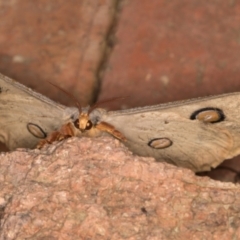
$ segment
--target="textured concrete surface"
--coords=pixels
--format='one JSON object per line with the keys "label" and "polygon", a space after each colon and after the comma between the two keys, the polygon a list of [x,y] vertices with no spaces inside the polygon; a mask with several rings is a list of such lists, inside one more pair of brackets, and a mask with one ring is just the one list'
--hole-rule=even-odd
{"label": "textured concrete surface", "polygon": [[42,150],[21,150],[1,155],[0,168],[0,205],[1,209],[0,234],[0,239],[10,240],[35,239],[114,239],[118,240],[125,239],[131,240],[144,239],[148,240],[163,239],[240,239],[240,207],[239,203],[240,187],[231,183],[224,183],[204,178],[197,177],[189,170],[162,163],[156,163],[153,159],[134,156],[116,140],[106,137],[93,139],[84,138],[80,139],[74,138],[46,147]]}

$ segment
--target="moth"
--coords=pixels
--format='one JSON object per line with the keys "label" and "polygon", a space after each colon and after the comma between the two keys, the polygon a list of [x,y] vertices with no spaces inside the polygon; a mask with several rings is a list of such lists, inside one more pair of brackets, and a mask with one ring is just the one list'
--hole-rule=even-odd
{"label": "moth", "polygon": [[132,109],[115,111],[108,111],[102,108],[96,106],[90,107],[67,107],[57,103],[13,80],[0,74],[0,110],[1,114],[0,129],[0,141],[6,144],[9,149],[13,150],[17,148],[30,148],[41,147],[47,143],[51,143],[57,141],[73,136],[82,137],[95,137],[103,135],[110,135],[120,140],[134,153],[138,155],[154,157],[158,161],[164,161],[179,166],[191,169],[195,172],[208,171],[217,166],[226,159],[232,158],[240,153],[240,93],[233,93],[194,99]]}

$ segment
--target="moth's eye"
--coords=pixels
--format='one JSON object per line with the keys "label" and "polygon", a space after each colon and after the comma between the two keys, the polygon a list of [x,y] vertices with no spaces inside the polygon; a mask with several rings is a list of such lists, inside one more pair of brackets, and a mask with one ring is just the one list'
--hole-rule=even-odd
{"label": "moth's eye", "polygon": [[158,149],[163,149],[171,146],[172,145],[172,141],[170,139],[166,138],[154,138],[156,139],[151,139],[153,140],[149,141],[148,145],[153,148]]}
{"label": "moth's eye", "polygon": [[32,123],[28,123],[27,126],[28,131],[34,136],[37,138],[39,138],[43,139],[47,137],[47,135],[41,127],[36,124]]}
{"label": "moth's eye", "polygon": [[222,110],[218,108],[206,107],[208,108],[203,108],[196,111],[192,113],[192,115],[190,117],[191,120],[197,119],[198,120],[207,123],[216,123],[224,120],[225,118],[225,116]]}
{"label": "moth's eye", "polygon": [[92,128],[92,122],[89,120],[86,125],[86,128],[84,129],[89,130]]}
{"label": "moth's eye", "polygon": [[74,121],[74,125],[78,130],[79,128],[79,119],[78,119]]}

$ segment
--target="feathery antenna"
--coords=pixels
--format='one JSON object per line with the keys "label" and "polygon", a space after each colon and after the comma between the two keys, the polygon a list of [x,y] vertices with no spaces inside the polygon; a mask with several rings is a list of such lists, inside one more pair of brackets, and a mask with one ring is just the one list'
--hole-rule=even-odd
{"label": "feathery antenna", "polygon": [[[77,106],[80,113],[82,112],[82,107],[77,98],[72,94],[68,92],[64,89],[53,83],[49,81],[48,81],[51,85],[57,88],[66,94],[70,97],[75,101],[76,105]],[[126,98],[127,97],[116,97],[112,98],[100,101],[94,104],[94,105],[89,108],[88,113],[89,113],[100,105],[104,104],[104,103],[118,100]]]}
{"label": "feathery antenna", "polygon": [[88,113],[89,113],[100,105],[104,104],[102,103],[110,102],[122,99],[124,99],[127,97],[113,97],[115,98],[111,98],[97,102],[92,106],[89,108]]}
{"label": "feathery antenna", "polygon": [[49,81],[48,80],[49,83],[60,90],[66,94],[75,101],[76,106],[77,106],[80,113],[81,113],[81,109],[82,109],[81,105],[76,97],[72,94],[68,92],[62,88],[57,85],[56,85],[53,83]]}

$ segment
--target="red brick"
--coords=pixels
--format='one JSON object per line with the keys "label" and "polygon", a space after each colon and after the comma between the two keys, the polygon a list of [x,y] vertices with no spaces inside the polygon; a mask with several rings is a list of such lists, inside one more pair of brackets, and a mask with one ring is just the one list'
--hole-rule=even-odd
{"label": "red brick", "polygon": [[56,1],[52,0],[33,1],[29,0],[6,1],[0,0],[0,16],[1,20],[0,27],[0,72],[19,81],[52,98],[63,103],[74,105],[74,101],[65,94],[52,86],[46,81],[50,81],[55,83],[69,92],[77,96],[80,102],[85,105],[93,101],[95,92],[98,87],[96,72],[102,59],[102,56],[105,50],[105,37],[111,24],[115,6],[115,1],[109,0],[72,0],[68,1],[60,0]]}
{"label": "red brick", "polygon": [[143,1],[134,0],[130,1],[123,1],[118,20],[112,37],[115,42],[107,62],[102,83],[102,91],[99,98],[100,100],[118,96],[129,96],[125,100],[113,102],[108,105],[114,108],[140,106],[214,94],[218,94],[240,90],[239,72],[240,66],[240,60],[239,56],[240,50],[239,30],[240,14],[240,2],[223,0],[204,2],[196,0],[188,1],[142,0]]}

